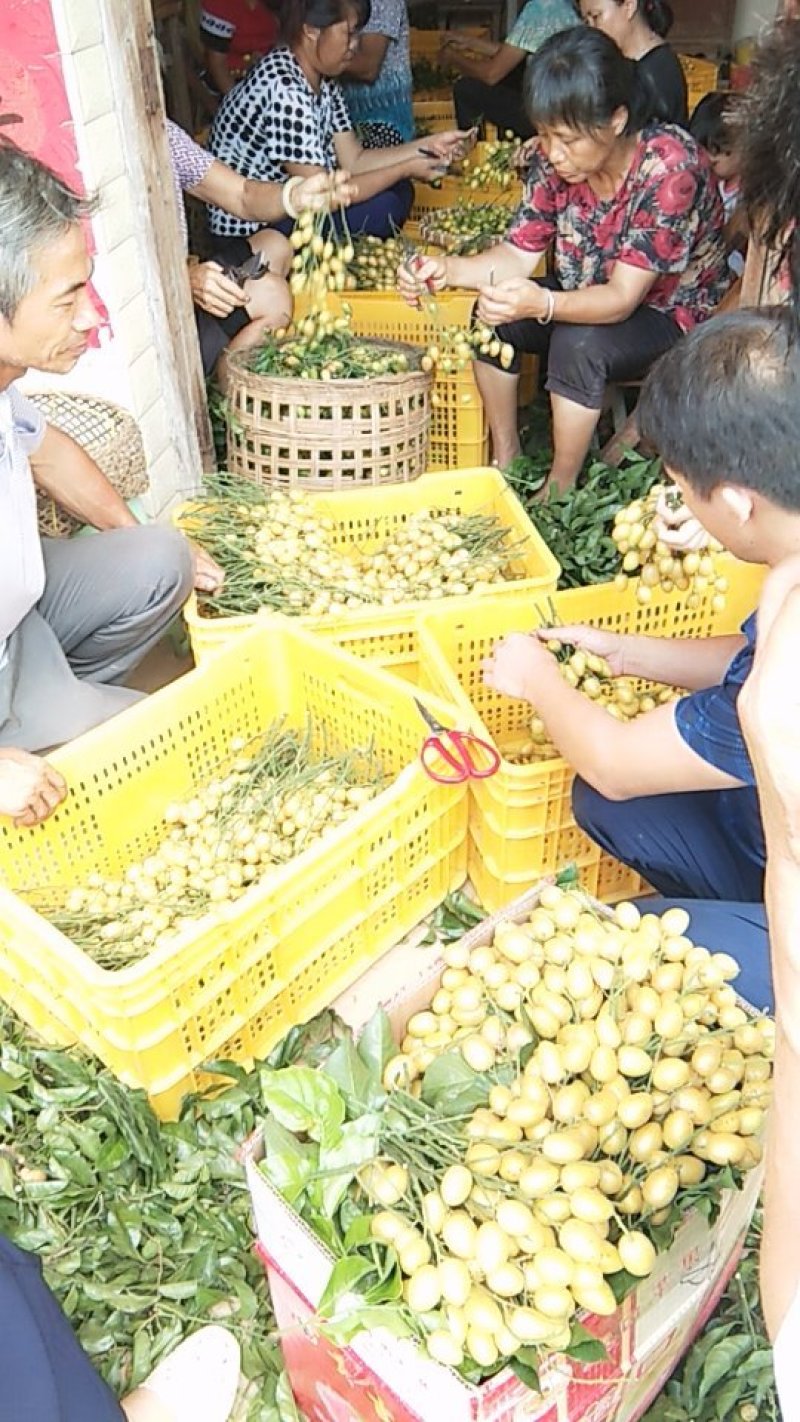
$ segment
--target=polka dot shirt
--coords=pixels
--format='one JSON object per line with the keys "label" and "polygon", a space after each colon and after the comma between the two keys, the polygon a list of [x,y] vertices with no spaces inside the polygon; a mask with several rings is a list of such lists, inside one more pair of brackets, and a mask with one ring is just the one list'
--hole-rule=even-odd
{"label": "polka dot shirt", "polygon": [[[318,93],[313,90],[293,53],[283,46],[261,59],[244,79],[225,96],[212,125],[209,146],[214,156],[245,176],[264,181],[284,182],[288,175],[285,164],[311,166],[332,171],[336,166],[334,135],[352,130],[352,124],[339,83],[323,77]],[[218,236],[245,236],[264,225],[231,216],[219,208],[209,205],[210,230]]]}

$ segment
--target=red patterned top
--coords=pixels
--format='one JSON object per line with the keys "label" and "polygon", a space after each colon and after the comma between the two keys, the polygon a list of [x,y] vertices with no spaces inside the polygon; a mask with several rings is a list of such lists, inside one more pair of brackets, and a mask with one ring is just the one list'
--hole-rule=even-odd
{"label": "red patterned top", "polygon": [[523,198],[506,239],[524,250],[539,253],[553,247],[555,276],[564,290],[576,290],[608,282],[616,261],[658,274],[646,297],[646,304],[671,316],[684,332],[711,315],[731,283],[723,234],[724,214],[716,180],[707,157],[687,132],[673,125],[651,125],[641,132],[628,173],[611,199],[599,199],[586,181],[571,185],[560,178],[542,153],[536,155],[529,173]]}

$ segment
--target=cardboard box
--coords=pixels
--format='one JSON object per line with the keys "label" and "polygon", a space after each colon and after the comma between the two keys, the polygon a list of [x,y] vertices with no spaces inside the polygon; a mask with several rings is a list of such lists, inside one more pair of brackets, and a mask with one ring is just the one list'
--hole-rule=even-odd
{"label": "cardboard box", "polygon": [[[258,1134],[247,1144],[245,1161],[260,1255],[267,1271],[287,1368],[298,1404],[310,1422],[612,1422],[634,1422],[641,1417],[715,1307],[737,1263],[760,1188],[761,1171],[750,1172],[743,1190],[727,1192],[714,1228],[697,1211],[686,1216],[669,1251],[659,1256],[654,1273],[637,1288],[611,1319],[582,1315],[585,1325],[605,1343],[608,1357],[601,1363],[583,1366],[557,1354],[541,1368],[542,1394],[533,1393],[508,1368],[480,1387],[468,1385],[453,1371],[429,1360],[412,1340],[399,1340],[380,1330],[360,1333],[346,1349],[332,1345],[315,1328],[315,1310],[334,1264],[331,1254],[258,1170],[263,1148]],[[408,1016],[429,1001],[444,966],[425,957],[415,973],[412,960],[407,988],[385,1007],[399,1036]],[[489,942],[498,919],[522,920],[538,900],[537,888],[468,934],[470,947]],[[360,994],[357,1013],[366,1021],[381,999],[377,986],[371,1002]]]}

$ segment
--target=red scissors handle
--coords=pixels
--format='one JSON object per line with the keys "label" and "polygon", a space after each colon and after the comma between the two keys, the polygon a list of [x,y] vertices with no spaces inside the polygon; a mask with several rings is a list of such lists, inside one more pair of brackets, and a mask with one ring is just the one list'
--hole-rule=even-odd
{"label": "red scissors handle", "polygon": [[[495,748],[487,742],[471,734],[452,730],[430,737],[424,742],[421,753],[422,764],[429,777],[438,783],[457,784],[470,779],[482,780],[496,773],[501,763],[501,757]],[[440,767],[441,763],[450,768],[452,774],[444,773]]]}

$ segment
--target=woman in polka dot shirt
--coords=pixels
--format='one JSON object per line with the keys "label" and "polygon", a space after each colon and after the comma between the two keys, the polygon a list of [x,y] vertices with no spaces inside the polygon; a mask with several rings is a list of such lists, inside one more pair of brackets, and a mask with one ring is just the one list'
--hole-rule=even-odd
{"label": "woman in polka dot shirt", "polygon": [[[351,173],[356,196],[347,218],[352,231],[386,237],[407,219],[413,199],[412,179],[433,181],[462,149],[467,135],[455,131],[393,147],[365,148],[356,137],[342,89],[336,78],[348,68],[358,47],[361,30],[370,18],[370,0],[288,0],[284,13],[283,44],[261,60],[223,100],[211,130],[210,147],[215,156],[250,178],[281,182],[291,175],[307,176],[340,167]],[[246,236],[258,226],[233,217],[217,207],[209,207],[210,227],[216,238]]]}

